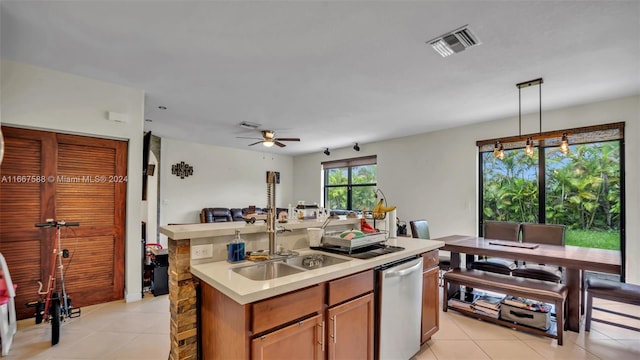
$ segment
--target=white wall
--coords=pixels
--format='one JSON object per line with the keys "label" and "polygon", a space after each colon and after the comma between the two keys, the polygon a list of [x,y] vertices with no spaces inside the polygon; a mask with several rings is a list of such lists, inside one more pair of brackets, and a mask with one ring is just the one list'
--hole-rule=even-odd
{"label": "white wall", "polygon": [[[148,163],[151,165],[155,165],[155,170],[153,175],[148,175],[147,188],[147,201],[142,201],[141,216],[141,221],[145,221],[147,230],[146,235],[146,244],[153,244],[158,243],[158,231],[157,233],[158,225],[158,182],[159,172],[158,161],[154,153],[150,151]],[[165,249],[168,245],[166,241],[162,244]]]}
{"label": "white wall", "polygon": [[[276,206],[286,208],[293,200],[293,157],[186,142],[169,138],[162,138],[160,186],[161,225],[172,223],[199,223],[200,210],[205,207],[243,208],[252,205],[262,208],[267,206],[266,172],[271,170],[280,172],[280,184],[276,185]],[[172,165],[183,161],[194,168],[194,174],[183,179],[171,173]],[[162,242],[167,241],[162,234]]]}
{"label": "white wall", "polygon": [[[478,224],[477,206],[478,161],[477,140],[516,135],[518,131],[518,118],[505,119],[403,138],[369,144],[360,144],[362,150],[358,154],[350,148],[332,149],[330,158],[320,152],[294,158],[294,196],[298,198],[315,197],[321,186],[321,179],[313,174],[318,173],[321,161],[340,159],[371,154],[378,154],[378,185],[384,191],[389,204],[398,206],[397,214],[400,219],[406,221],[421,218],[429,219],[432,238],[454,234],[477,234]],[[640,137],[640,97],[636,96],[552,111],[542,111],[543,131],[625,121],[626,181],[626,239],[627,253],[626,274],[628,283],[640,283],[640,265],[636,260],[640,255],[640,191],[640,180]],[[538,113],[523,117],[523,133],[538,132]]]}
{"label": "white wall", "polygon": [[[128,172],[126,222],[125,297],[127,301],[137,300],[141,299],[141,251],[140,247],[141,231],[141,190],[144,95],[143,91],[20,63],[2,60],[0,70],[1,92],[0,104],[2,123],[8,125],[124,140],[128,141]],[[106,111],[128,114],[129,120],[126,124],[106,120]]]}

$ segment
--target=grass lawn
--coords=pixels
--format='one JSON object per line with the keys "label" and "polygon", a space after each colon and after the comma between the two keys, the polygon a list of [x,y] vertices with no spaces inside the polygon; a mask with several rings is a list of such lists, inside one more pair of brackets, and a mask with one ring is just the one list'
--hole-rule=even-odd
{"label": "grass lawn", "polygon": [[571,245],[585,247],[597,248],[615,250],[620,250],[620,233],[617,231],[600,231],[578,230],[567,230],[565,236],[565,245]]}

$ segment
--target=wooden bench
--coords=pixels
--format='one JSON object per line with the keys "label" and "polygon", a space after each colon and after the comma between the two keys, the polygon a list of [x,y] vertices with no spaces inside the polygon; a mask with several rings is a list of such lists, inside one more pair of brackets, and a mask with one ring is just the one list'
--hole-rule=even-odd
{"label": "wooden bench", "polygon": [[477,270],[461,269],[455,269],[444,274],[443,311],[448,311],[448,284],[462,285],[466,287],[482,289],[554,304],[556,312],[556,330],[554,335],[552,329],[545,331],[501,319],[497,319],[456,308],[454,310],[470,314],[482,319],[520,330],[557,339],[558,345],[562,345],[565,326],[565,307],[568,290],[565,285],[524,278],[520,278]]}
{"label": "wooden bench", "polygon": [[[600,319],[592,319],[593,301],[594,297],[612,301],[635,305],[640,305],[640,286],[636,285],[611,281],[594,278],[587,279],[586,288],[587,295],[586,300],[585,331],[590,331],[591,321],[595,321],[640,332],[639,328]],[[625,317],[631,318],[636,320],[640,320],[640,318],[632,315],[618,312],[598,307],[595,307],[596,310],[602,311]]]}

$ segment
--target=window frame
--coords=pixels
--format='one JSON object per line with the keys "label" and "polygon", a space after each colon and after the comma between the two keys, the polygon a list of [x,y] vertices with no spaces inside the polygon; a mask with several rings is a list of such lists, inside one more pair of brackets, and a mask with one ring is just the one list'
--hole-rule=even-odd
{"label": "window frame", "polygon": [[546,202],[547,198],[546,183],[546,162],[545,149],[558,147],[562,133],[570,134],[570,145],[596,143],[610,141],[619,141],[620,169],[620,225],[621,281],[625,282],[626,252],[626,217],[625,184],[625,153],[624,122],[608,124],[591,126],[518,136],[477,141],[478,150],[478,234],[483,234],[484,214],[484,178],[483,153],[492,152],[497,140],[501,143],[506,150],[524,149],[528,137],[537,137],[541,140],[535,140],[535,150],[538,154],[538,223],[546,223]]}
{"label": "window frame", "polygon": [[[377,158],[376,154],[371,156],[368,156],[322,162],[323,180],[323,205],[326,209],[328,202],[328,190],[332,188],[347,188],[347,208],[342,210],[347,210],[358,211],[353,209],[353,188],[377,186],[377,175],[374,183],[360,183],[356,184],[352,183],[352,171],[354,167],[375,165],[377,168]],[[330,169],[347,168],[347,184],[331,185],[328,184],[328,174]]]}

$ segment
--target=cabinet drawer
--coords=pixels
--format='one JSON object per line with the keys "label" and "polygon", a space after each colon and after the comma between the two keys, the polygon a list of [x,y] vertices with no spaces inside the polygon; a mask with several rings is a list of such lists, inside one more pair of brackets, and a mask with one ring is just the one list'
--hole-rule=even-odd
{"label": "cabinet drawer", "polygon": [[323,306],[324,291],[322,285],[316,285],[308,288],[292,292],[257,302],[252,305],[252,310],[251,329],[254,334],[259,333],[295,320],[313,313],[321,313]]}
{"label": "cabinet drawer", "polygon": [[374,283],[374,277],[373,270],[370,270],[352,275],[339,279],[328,282],[328,306],[332,306],[365,293],[373,291]]}
{"label": "cabinet drawer", "polygon": [[423,262],[423,270],[436,266],[438,266],[439,262],[439,251],[437,250],[433,250],[422,254]]}

